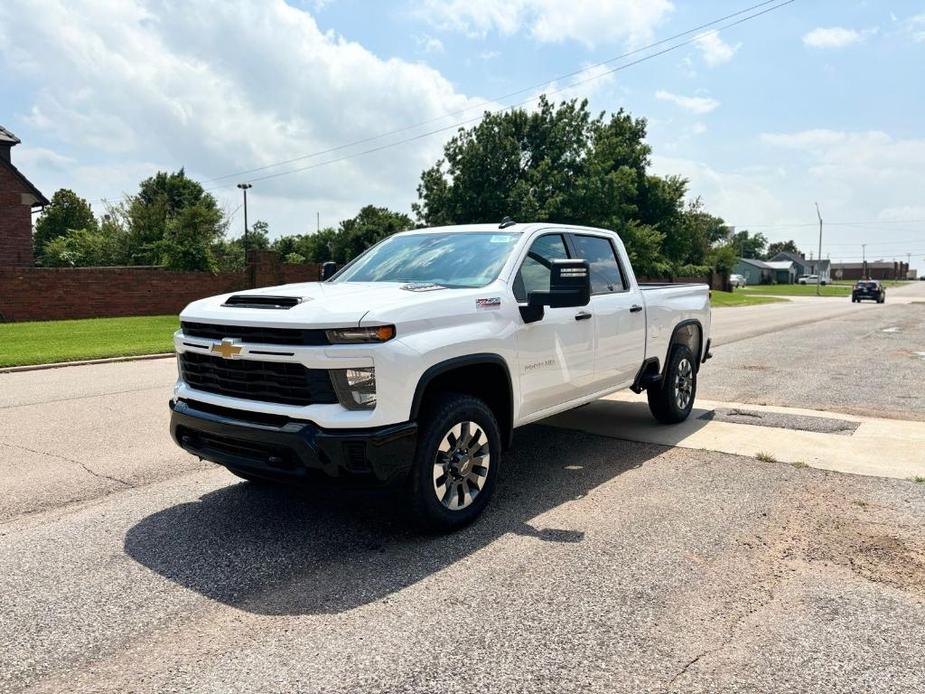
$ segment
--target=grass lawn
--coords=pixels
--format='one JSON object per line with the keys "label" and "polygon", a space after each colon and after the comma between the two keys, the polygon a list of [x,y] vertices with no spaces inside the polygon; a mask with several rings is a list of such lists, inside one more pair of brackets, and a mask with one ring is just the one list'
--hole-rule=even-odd
{"label": "grass lawn", "polygon": [[[750,295],[795,296],[816,296],[817,285],[781,284],[779,285],[757,285],[745,287],[735,291],[746,293]],[[821,287],[821,296],[838,297],[849,297],[851,293],[851,285],[836,285],[828,284]]]}
{"label": "grass lawn", "polygon": [[713,290],[712,293],[711,303],[713,307],[734,306],[744,306],[788,301],[786,299],[769,296],[759,296],[743,292],[743,290],[737,290],[733,292],[726,292]]}
{"label": "grass lawn", "polygon": [[179,327],[178,317],[173,315],[164,316],[111,318],[57,321],[10,323],[0,324],[0,367],[40,364],[110,357],[151,354],[173,351],[173,334]]}

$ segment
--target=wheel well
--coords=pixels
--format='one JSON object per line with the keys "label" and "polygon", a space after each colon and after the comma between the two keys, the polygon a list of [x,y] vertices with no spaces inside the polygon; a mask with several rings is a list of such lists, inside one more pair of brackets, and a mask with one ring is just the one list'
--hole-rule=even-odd
{"label": "wheel well", "polygon": [[702,335],[702,328],[699,322],[695,320],[691,320],[680,323],[675,329],[669,344],[669,353],[673,345],[680,344],[687,346],[691,351],[695,358],[694,368],[699,371],[701,359]]}
{"label": "wheel well", "polygon": [[513,401],[510,375],[506,365],[500,357],[482,360],[459,359],[431,367],[422,377],[416,390],[411,415],[412,419],[416,419],[422,411],[426,411],[430,403],[437,394],[445,392],[455,392],[473,396],[483,400],[492,411],[500,427],[501,438],[504,448],[508,448],[512,437],[513,421]]}

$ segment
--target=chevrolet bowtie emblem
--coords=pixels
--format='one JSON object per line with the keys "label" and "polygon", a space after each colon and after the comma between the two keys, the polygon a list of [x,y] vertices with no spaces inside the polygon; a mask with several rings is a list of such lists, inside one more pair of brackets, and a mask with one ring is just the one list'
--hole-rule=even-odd
{"label": "chevrolet bowtie emblem", "polygon": [[235,344],[234,340],[225,337],[220,343],[212,345],[211,352],[219,354],[223,359],[233,359],[240,355],[242,348],[240,345]]}

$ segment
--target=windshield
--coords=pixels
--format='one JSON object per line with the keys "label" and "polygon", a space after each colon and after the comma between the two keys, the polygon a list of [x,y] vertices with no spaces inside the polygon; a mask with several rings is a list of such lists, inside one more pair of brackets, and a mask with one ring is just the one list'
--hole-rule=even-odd
{"label": "windshield", "polygon": [[366,251],[333,278],[331,282],[389,282],[438,284],[449,287],[481,287],[495,280],[520,233],[471,232],[425,233],[392,236]]}

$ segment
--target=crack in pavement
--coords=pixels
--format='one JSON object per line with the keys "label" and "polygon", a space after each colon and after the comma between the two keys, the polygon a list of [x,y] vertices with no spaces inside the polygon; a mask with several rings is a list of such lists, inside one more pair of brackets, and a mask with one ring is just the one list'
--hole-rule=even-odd
{"label": "crack in pavement", "polygon": [[78,400],[89,399],[114,395],[138,393],[155,390],[167,392],[168,389],[163,386],[153,386],[149,387],[111,391],[93,394],[84,394],[68,397],[56,398],[31,402],[16,403],[4,405],[0,405],[0,410],[13,409],[38,405],[43,405]]}
{"label": "crack in pavement", "polygon": [[731,644],[739,628],[745,620],[753,616],[767,606],[774,598],[774,592],[769,588],[765,588],[767,594],[765,598],[752,608],[737,617],[730,627],[726,636],[719,645],[704,650],[688,661],[671,679],[666,686],[666,691],[670,691],[677,680],[686,675],[689,669],[705,657],[714,655],[722,651]]}
{"label": "crack in pavement", "polygon": [[89,474],[100,479],[106,479],[123,485],[127,488],[131,488],[135,485],[116,477],[97,472],[92,469],[81,461],[54,453],[38,450],[23,446],[0,441],[0,445],[13,449],[18,449],[39,455],[43,455],[59,459],[79,466]]}

